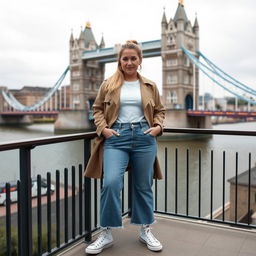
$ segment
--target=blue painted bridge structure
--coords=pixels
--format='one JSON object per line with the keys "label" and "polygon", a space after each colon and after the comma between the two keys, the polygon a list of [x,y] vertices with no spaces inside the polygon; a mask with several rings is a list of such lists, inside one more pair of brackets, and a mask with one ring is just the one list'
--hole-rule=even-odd
{"label": "blue painted bridge structure", "polygon": [[[116,62],[117,60],[117,55],[121,45],[118,44],[113,47],[107,48],[102,48],[94,50],[89,51],[85,51],[82,56],[83,61],[84,60],[93,60],[102,63],[107,63]],[[139,43],[143,53],[143,58],[161,56],[161,40],[154,40],[152,41],[148,41]]]}

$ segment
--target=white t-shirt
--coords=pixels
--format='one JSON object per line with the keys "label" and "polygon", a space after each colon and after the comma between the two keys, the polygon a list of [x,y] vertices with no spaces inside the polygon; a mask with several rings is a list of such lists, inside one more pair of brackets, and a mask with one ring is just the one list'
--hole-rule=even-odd
{"label": "white t-shirt", "polygon": [[119,115],[117,121],[122,123],[135,122],[145,121],[144,113],[142,107],[140,84],[139,80],[135,81],[131,81],[133,82],[125,81],[124,82],[121,88],[120,97],[120,106]]}

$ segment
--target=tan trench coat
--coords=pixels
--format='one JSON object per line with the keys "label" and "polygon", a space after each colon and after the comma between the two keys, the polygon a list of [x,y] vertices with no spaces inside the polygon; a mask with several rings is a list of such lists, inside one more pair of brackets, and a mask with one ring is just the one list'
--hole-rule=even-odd
{"label": "tan trench coat", "polygon": [[[94,121],[97,129],[96,130],[98,136],[95,140],[90,158],[85,171],[85,176],[93,178],[101,178],[102,174],[103,152],[104,138],[102,134],[103,129],[107,127],[111,127],[118,118],[120,103],[120,94],[121,88],[118,89],[111,93],[108,92],[105,87],[109,80],[105,80],[101,85],[97,96],[93,105],[94,117]],[[157,87],[155,83],[139,75],[140,85],[141,91],[142,103],[144,111],[144,115],[150,127],[154,126],[159,125],[163,128],[163,122],[165,115],[165,110],[161,102],[159,93]],[[158,179],[162,179],[162,174],[160,168],[159,162],[157,156],[154,165],[154,178]]]}

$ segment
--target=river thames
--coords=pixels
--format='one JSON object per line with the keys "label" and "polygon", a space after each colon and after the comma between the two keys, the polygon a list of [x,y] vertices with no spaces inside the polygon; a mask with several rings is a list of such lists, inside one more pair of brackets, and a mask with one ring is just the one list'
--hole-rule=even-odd
{"label": "river thames", "polygon": [[[239,160],[238,164],[240,173],[248,169],[248,157],[250,152],[252,155],[252,166],[255,166],[256,160],[256,138],[247,136],[241,136],[215,135],[209,138],[190,140],[185,140],[162,142],[158,142],[158,153],[163,172],[164,170],[164,152],[166,147],[168,156],[167,192],[168,210],[174,212],[175,170],[175,152],[177,147],[178,153],[178,213],[185,213],[186,189],[186,152],[189,148],[189,213],[197,215],[198,200],[199,150],[201,151],[201,198],[202,216],[209,214],[210,200],[210,162],[211,152],[213,149],[213,208],[216,209],[222,205],[223,150],[225,153],[226,158],[225,165],[225,200],[229,202],[229,184],[228,179],[235,175],[235,156],[237,151],[239,155]],[[77,166],[84,161],[83,156],[83,140],[78,141],[40,146],[33,149],[31,157],[32,177],[40,174],[45,178],[48,171],[54,174],[56,169],[60,170],[62,174],[65,167],[70,170],[72,166]],[[25,127],[0,127],[0,143],[44,137],[54,136],[54,128],[53,124],[35,124]],[[5,182],[19,179],[19,150],[8,151],[0,152],[0,168],[1,178],[0,182]],[[225,124],[213,126],[216,129],[241,130],[256,130],[256,122],[248,123]],[[164,192],[164,181],[158,181],[158,209],[164,209],[164,204],[163,196]]]}

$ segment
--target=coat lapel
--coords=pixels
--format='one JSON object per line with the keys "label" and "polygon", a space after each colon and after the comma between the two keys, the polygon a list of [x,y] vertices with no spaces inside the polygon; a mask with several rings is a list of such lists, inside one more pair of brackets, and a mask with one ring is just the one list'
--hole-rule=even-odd
{"label": "coat lapel", "polygon": [[152,97],[152,92],[150,86],[151,88],[151,83],[147,83],[149,82],[143,78],[141,75],[140,78],[140,82],[141,94],[143,109],[145,109],[148,104],[149,104],[150,100]]}
{"label": "coat lapel", "polygon": [[112,100],[115,104],[116,105],[119,107],[120,103],[120,97],[121,87],[120,87],[114,91],[110,94],[110,100]]}

